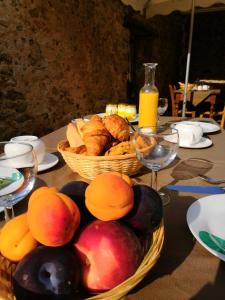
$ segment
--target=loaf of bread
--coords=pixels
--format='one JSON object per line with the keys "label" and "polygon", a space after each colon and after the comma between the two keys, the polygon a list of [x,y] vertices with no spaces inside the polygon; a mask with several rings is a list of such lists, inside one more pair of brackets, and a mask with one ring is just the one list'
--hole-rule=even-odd
{"label": "loaf of bread", "polygon": [[75,148],[80,146],[83,145],[84,145],[84,143],[78,131],[78,129],[75,123],[70,122],[67,126],[66,135],[68,141],[70,146],[71,147]]}

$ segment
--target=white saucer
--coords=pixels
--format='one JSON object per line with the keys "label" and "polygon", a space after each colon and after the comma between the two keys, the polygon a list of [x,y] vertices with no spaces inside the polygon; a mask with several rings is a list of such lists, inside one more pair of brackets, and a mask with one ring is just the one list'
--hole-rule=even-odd
{"label": "white saucer", "polygon": [[46,153],[43,160],[38,166],[38,172],[46,170],[54,166],[58,163],[59,159],[57,156],[51,153]]}
{"label": "white saucer", "polygon": [[225,194],[219,195],[212,195],[201,198],[194,202],[188,209],[186,219],[187,219],[187,223],[191,232],[200,244],[210,252],[225,262],[225,255],[218,252],[214,250],[205,244],[200,237],[200,231],[206,231],[221,238],[225,239],[225,217],[224,219],[225,211]]}
{"label": "white saucer", "polygon": [[199,125],[202,129],[204,134],[205,133],[211,133],[216,132],[220,130],[220,126],[216,124],[211,123],[202,121],[180,121],[182,122],[177,122],[172,124],[172,127],[176,125],[177,124],[181,124],[179,123],[193,125]]}
{"label": "white saucer", "polygon": [[196,149],[201,148],[206,148],[212,145],[212,140],[208,138],[202,137],[200,141],[200,142],[197,143],[192,145],[187,145],[183,144],[183,146],[181,142],[179,145],[179,147],[186,148]]}

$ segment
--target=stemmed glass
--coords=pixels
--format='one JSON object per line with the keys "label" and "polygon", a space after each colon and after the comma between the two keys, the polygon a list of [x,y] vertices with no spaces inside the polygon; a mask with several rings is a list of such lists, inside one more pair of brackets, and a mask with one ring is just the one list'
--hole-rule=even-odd
{"label": "stemmed glass", "polygon": [[37,171],[37,160],[32,145],[24,143],[8,142],[0,142],[0,207],[4,207],[5,221],[7,221],[14,216],[13,205],[24,199],[33,188],[34,187]]}
{"label": "stemmed glass", "polygon": [[[152,170],[152,174],[151,187],[158,191],[157,182],[157,177],[158,171],[167,166],[175,159],[179,143],[178,131],[171,128],[166,125],[160,125],[155,127],[146,127],[138,128],[134,136],[134,141],[136,152],[137,157],[143,165]],[[169,195],[159,192],[164,206],[170,202]]]}
{"label": "stemmed glass", "polygon": [[158,114],[159,116],[163,115],[166,111],[168,107],[168,99],[166,98],[159,98],[158,101]]}

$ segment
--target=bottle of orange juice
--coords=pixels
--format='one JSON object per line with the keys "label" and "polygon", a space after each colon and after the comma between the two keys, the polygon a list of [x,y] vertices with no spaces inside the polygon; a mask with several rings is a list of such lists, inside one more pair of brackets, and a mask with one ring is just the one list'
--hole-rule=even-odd
{"label": "bottle of orange juice", "polygon": [[157,112],[158,104],[159,93],[157,88],[155,85],[155,72],[156,66],[159,64],[155,63],[146,63],[144,64],[145,70],[145,83],[143,87],[141,89],[139,95],[139,120],[138,125],[139,127],[143,127],[156,126],[157,124],[158,116]]}

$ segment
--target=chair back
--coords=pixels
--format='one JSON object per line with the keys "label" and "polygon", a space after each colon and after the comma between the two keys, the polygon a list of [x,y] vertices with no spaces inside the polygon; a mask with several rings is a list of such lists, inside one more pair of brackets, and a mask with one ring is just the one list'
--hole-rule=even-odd
{"label": "chair back", "polygon": [[222,112],[222,117],[220,125],[222,129],[223,128],[224,130],[225,120],[225,106],[224,104],[224,108]]}
{"label": "chair back", "polygon": [[[182,110],[179,109],[179,103],[182,103],[183,101],[183,93],[176,92],[176,86],[171,84],[169,84],[169,88],[171,100],[172,110],[172,116],[177,117],[182,115]],[[195,116],[195,111],[187,111],[186,109],[185,114],[185,116],[191,116],[193,119]]]}
{"label": "chair back", "polygon": [[179,102],[182,101],[183,101],[183,95],[181,94],[179,94],[175,92],[176,90],[176,86],[171,84],[169,84],[169,88],[171,100],[172,110],[172,116],[178,116],[179,106]]}
{"label": "chair back", "polygon": [[216,120],[216,122],[220,124],[221,128],[224,128],[225,122],[225,104],[224,107],[222,111],[219,111],[215,112],[217,111],[210,112],[212,111],[207,111],[201,114],[200,117],[201,118],[212,118]]}

